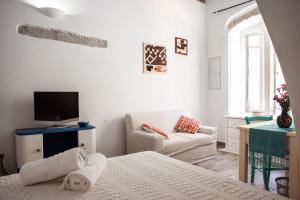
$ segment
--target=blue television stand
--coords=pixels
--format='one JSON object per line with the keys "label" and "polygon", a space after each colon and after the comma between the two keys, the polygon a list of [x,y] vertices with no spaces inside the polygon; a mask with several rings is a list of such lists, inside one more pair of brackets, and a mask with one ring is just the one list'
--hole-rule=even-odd
{"label": "blue television stand", "polygon": [[75,147],[82,147],[88,154],[96,152],[96,127],[90,125],[86,127],[73,126],[65,127],[50,127],[34,128],[18,129],[15,131],[16,145],[16,154],[17,168],[21,168],[22,165],[28,162],[52,156],[56,154]]}

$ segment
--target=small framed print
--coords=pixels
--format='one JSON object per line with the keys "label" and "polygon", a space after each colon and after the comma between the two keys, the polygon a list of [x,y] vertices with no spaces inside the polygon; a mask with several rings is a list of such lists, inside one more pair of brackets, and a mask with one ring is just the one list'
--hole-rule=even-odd
{"label": "small framed print", "polygon": [[177,37],[175,37],[175,53],[178,54],[184,55],[188,55],[188,40],[186,39],[181,38]]}
{"label": "small framed print", "polygon": [[158,45],[149,43],[144,43],[144,73],[155,74],[166,74],[167,72],[167,54],[166,47],[162,45]]}

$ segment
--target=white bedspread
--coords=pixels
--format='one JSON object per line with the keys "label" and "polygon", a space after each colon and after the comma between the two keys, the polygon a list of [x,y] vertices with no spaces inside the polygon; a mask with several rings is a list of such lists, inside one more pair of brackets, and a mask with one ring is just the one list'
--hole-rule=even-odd
{"label": "white bedspread", "polygon": [[46,183],[29,186],[22,186],[17,175],[12,175],[0,178],[0,199],[11,200],[76,200],[127,200],[131,199],[138,200],[176,200],[199,199],[207,200],[210,199],[225,200],[246,199],[255,200],[286,199],[275,194],[270,193],[241,182],[217,175],[209,171],[157,153],[151,152],[142,152],[129,155],[111,158],[108,159],[106,167],[93,188],[88,192],[84,193],[80,193],[72,191],[66,191],[61,189],[61,183]]}

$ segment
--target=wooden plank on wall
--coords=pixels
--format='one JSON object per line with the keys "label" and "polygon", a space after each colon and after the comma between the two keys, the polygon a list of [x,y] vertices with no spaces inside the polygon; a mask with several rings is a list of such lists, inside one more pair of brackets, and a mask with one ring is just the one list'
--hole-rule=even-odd
{"label": "wooden plank on wall", "polygon": [[106,48],[107,48],[107,41],[98,38],[85,36],[72,32],[59,29],[47,28],[34,25],[26,24],[21,24],[23,25],[18,25],[17,29],[17,33],[37,38],[54,40],[69,43],[77,44],[91,47]]}

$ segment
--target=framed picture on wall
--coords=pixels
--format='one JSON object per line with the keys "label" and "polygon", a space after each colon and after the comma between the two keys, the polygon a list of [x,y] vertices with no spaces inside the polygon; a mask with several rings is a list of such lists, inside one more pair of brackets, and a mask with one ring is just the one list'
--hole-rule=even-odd
{"label": "framed picture on wall", "polygon": [[167,70],[167,53],[166,48],[165,46],[148,43],[144,43],[143,45],[144,53],[144,73],[157,74],[166,74]]}
{"label": "framed picture on wall", "polygon": [[177,37],[175,37],[175,53],[178,54],[184,55],[188,55],[188,40],[186,39],[181,38]]}

